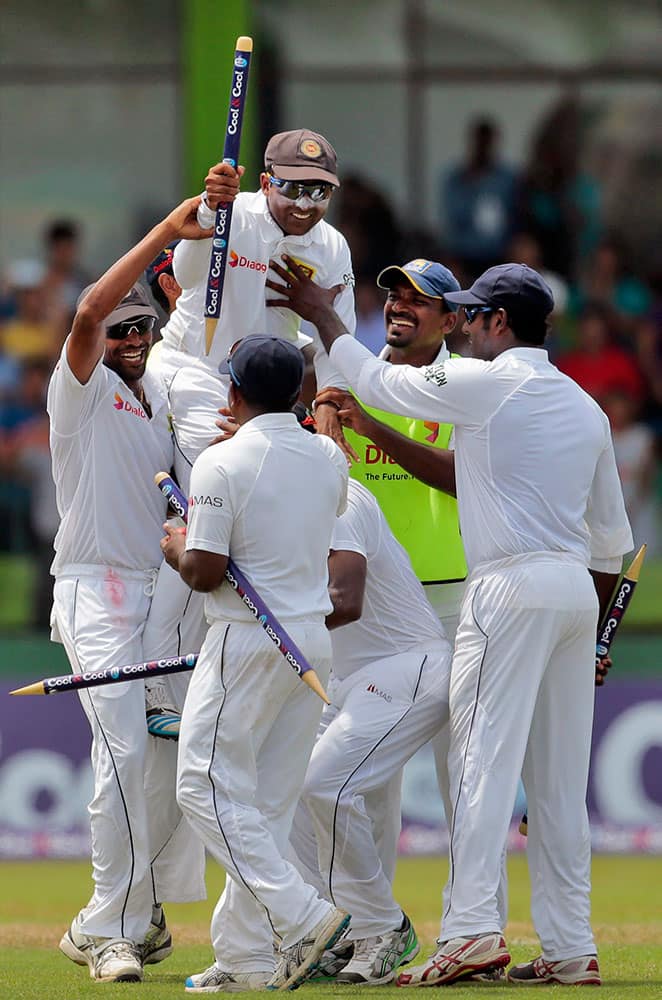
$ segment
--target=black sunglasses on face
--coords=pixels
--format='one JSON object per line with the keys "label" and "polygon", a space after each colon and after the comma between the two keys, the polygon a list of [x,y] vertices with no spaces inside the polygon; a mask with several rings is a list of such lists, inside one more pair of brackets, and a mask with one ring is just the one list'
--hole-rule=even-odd
{"label": "black sunglasses on face", "polygon": [[122,340],[129,336],[134,329],[140,336],[152,331],[155,324],[155,318],[147,315],[132,318],[110,326],[106,330],[106,337],[110,339]]}
{"label": "black sunglasses on face", "polygon": [[306,184],[288,180],[281,179],[269,174],[269,182],[279,190],[280,194],[290,200],[296,201],[306,194],[312,201],[317,203],[325,200],[330,196],[333,185],[326,183],[318,183]]}
{"label": "black sunglasses on face", "polygon": [[464,306],[464,311],[467,323],[471,324],[479,313],[487,313],[495,311],[495,307],[485,306]]}

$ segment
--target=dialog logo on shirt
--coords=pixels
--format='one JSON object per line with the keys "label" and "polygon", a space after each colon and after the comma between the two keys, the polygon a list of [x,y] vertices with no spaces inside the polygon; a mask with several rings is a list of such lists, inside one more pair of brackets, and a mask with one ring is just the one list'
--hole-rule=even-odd
{"label": "dialog logo on shirt", "polygon": [[425,421],[424,424],[425,428],[431,432],[429,435],[426,435],[426,440],[434,445],[438,437],[439,433],[439,424],[436,422]]}
{"label": "dialog logo on shirt", "polygon": [[243,255],[239,255],[234,251],[230,249],[230,255],[229,266],[233,268],[245,268],[258,271],[264,273],[267,271],[267,264],[262,262],[250,259]]}
{"label": "dialog logo on shirt", "polygon": [[378,688],[373,684],[369,684],[366,690],[371,693],[375,694],[380,697],[387,702],[390,703],[392,702],[392,697],[389,693]]}
{"label": "dialog logo on shirt", "polygon": [[189,499],[189,503],[190,507],[199,506],[211,506],[217,508],[223,507],[224,501],[222,497],[207,495],[192,495]]}
{"label": "dialog logo on shirt", "polygon": [[115,401],[112,406],[119,411],[127,411],[143,419],[147,419],[147,416],[140,406],[133,404],[129,401],[122,398],[118,392],[115,392],[114,397]]}
{"label": "dialog logo on shirt", "polygon": [[425,379],[441,387],[447,383],[447,377],[444,365],[442,364],[434,364],[423,367],[422,371]]}

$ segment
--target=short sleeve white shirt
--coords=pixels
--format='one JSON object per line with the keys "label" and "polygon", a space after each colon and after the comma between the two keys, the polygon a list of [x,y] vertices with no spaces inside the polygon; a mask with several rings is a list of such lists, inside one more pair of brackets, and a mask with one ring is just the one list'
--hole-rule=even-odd
{"label": "short sleeve white shirt", "polygon": [[[229,555],[279,620],[320,623],[330,611],[327,560],[332,531],[337,516],[345,510],[348,477],[346,460],[337,445],[327,437],[312,435],[302,429],[293,413],[259,415],[240,427],[233,438],[208,448],[195,461],[191,476],[191,490],[186,549]],[[206,596],[206,613],[209,620],[246,621],[255,620],[226,581]]]}
{"label": "short sleeve white shirt", "polygon": [[173,443],[169,425],[166,396],[160,380],[146,372],[142,382],[152,413],[151,420],[121,377],[100,361],[87,383],[81,385],[68,364],[66,342],[49,384],[47,408],[50,419],[50,444],[58,510],[61,521],[54,544],[56,555],[51,569],[56,576],[72,564],[94,564],[142,571],[157,568],[162,560],[160,545],[163,523],[167,514],[166,502],[154,485],[154,475],[160,471],[169,471],[173,462]]}
{"label": "short sleeve white shirt", "polygon": [[[279,297],[265,287],[270,258],[280,261],[282,254],[287,253],[308,269],[313,279],[324,287],[342,284],[346,287],[336,298],[335,306],[350,333],[355,331],[354,286],[350,251],[345,238],[333,227],[322,220],[303,236],[285,235],[272,217],[262,192],[239,194],[234,203],[220,317],[209,357],[205,352],[205,331],[204,316],[207,280],[211,251],[211,240],[181,241],[176,248],[173,260],[174,275],[183,289],[164,333],[164,346],[196,357],[215,370],[237,340],[252,334],[268,334],[296,342],[301,319],[292,310],[284,308],[266,308],[265,299]],[[319,389],[329,385],[345,386],[341,376],[331,365],[318,337],[314,331],[315,367]],[[198,216],[203,226],[213,225],[214,213],[202,204]]]}
{"label": "short sleeve white shirt", "polygon": [[631,550],[633,544],[614,458],[608,420],[597,404],[574,382],[550,363],[545,349],[518,347],[504,351],[492,363],[463,357],[418,368],[406,365],[393,366],[378,360],[351,337],[343,336],[334,343],[330,355],[364,403],[407,416],[454,424],[456,480],[459,516],[468,567],[473,570],[479,564],[534,552],[554,552],[598,569]]}
{"label": "short sleeve white shirt", "polygon": [[395,655],[431,641],[435,642],[445,637],[444,631],[427,598],[422,585],[414,573],[407,553],[394,537],[374,496],[357,481],[349,479],[347,510],[336,522],[331,545],[332,550],[356,552],[366,559],[366,578],[362,614],[359,620],[331,631],[334,676],[342,679],[376,660]]}

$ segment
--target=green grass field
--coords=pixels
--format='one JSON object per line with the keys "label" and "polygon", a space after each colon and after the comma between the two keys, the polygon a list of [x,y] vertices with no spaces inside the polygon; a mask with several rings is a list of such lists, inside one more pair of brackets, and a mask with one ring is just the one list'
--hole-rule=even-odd
{"label": "green grass field", "polygon": [[[89,978],[87,969],[76,966],[57,951],[58,940],[80,905],[87,901],[91,887],[88,864],[64,862],[37,862],[33,863],[0,863],[0,960],[3,988],[0,1000],[83,1000],[88,997],[126,998],[129,993],[160,1000],[186,997],[183,987],[185,977],[206,967],[212,960],[208,939],[208,923],[212,906],[223,884],[222,872],[212,864],[208,871],[209,902],[166,907],[176,947],[173,956],[161,965],[148,967],[144,984],[96,984]],[[605,1000],[662,999],[662,858],[601,856],[593,861],[593,920],[599,947],[604,985],[599,995]],[[440,859],[405,859],[398,864],[396,895],[417,928],[425,957],[438,931],[441,887],[446,877],[446,862]],[[510,919],[508,941],[515,961],[527,960],[538,953],[528,910],[528,878],[524,857],[514,856],[510,861]],[[316,985],[301,988],[296,995],[301,998],[346,997],[366,994],[401,1000],[406,994],[390,986],[374,988]],[[537,987],[477,984],[451,987],[453,997],[477,997],[484,990],[517,992],[523,996],[540,993]],[[570,987],[552,987],[553,997],[574,990]]]}

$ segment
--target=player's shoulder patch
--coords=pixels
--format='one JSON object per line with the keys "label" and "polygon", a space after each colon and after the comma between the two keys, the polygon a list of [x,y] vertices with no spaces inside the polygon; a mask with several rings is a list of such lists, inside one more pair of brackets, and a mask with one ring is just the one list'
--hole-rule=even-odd
{"label": "player's shoulder patch", "polygon": [[427,381],[432,382],[438,386],[444,386],[447,382],[447,375],[445,366],[442,362],[436,364],[428,365],[423,367],[422,372],[424,377]]}

